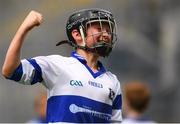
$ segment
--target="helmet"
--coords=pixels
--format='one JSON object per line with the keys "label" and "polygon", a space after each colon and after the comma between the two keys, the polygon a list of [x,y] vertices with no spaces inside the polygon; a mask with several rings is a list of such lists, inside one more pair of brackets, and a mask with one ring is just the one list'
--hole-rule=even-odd
{"label": "helmet", "polygon": [[[101,56],[106,57],[104,56],[108,56],[112,49],[114,43],[117,39],[116,38],[116,24],[113,16],[111,12],[101,9],[84,9],[79,11],[78,11],[72,14],[69,18],[66,25],[66,32],[70,43],[77,48],[80,48],[94,52],[96,52]],[[86,46],[86,41],[85,41],[87,26],[87,24],[93,23],[94,22],[100,22],[98,23],[106,22],[108,23],[111,31],[110,33],[112,36],[112,41],[109,43],[104,42],[102,41],[97,43],[95,46],[91,47]],[[85,45],[81,46],[77,45],[74,39],[71,34],[71,33],[73,29],[77,29],[80,33],[82,37],[84,44]],[[102,25],[101,23],[100,25]]]}

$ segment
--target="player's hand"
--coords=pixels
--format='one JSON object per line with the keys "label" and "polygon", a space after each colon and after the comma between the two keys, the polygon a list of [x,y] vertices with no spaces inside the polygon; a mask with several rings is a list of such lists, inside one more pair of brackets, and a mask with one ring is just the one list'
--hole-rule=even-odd
{"label": "player's hand", "polygon": [[42,14],[41,14],[37,12],[32,10],[27,16],[23,22],[21,26],[27,30],[29,30],[36,26],[38,26],[42,23],[43,19]]}

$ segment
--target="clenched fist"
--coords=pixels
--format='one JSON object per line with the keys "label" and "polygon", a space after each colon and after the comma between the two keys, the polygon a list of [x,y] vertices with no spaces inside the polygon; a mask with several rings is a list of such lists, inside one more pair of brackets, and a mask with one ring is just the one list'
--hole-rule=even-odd
{"label": "clenched fist", "polygon": [[27,30],[29,30],[36,26],[39,26],[42,22],[43,18],[41,14],[37,12],[32,10],[27,16],[23,22],[21,26]]}

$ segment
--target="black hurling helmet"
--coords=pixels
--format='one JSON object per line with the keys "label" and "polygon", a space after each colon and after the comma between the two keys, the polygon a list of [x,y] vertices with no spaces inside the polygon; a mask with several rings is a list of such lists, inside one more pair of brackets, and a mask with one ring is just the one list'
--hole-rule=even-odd
{"label": "black hurling helmet", "polygon": [[[101,56],[105,57],[108,56],[111,51],[112,51],[113,45],[117,40],[116,29],[116,23],[113,16],[111,12],[101,9],[83,9],[72,14],[69,18],[66,25],[66,31],[68,38],[68,43],[74,47],[77,48],[83,49],[88,51],[95,52]],[[104,22],[108,24],[110,31],[106,33],[108,33],[108,35],[111,35],[111,41],[107,42],[103,41],[104,40],[99,41],[94,45],[92,47],[88,47],[86,44],[86,39],[87,37],[86,32],[89,25],[90,27],[92,23],[97,22],[98,22],[100,26],[101,30],[98,34],[102,34],[102,27]],[[80,33],[84,42],[82,46],[77,45],[74,39],[71,34],[71,33],[73,29],[77,29]]]}

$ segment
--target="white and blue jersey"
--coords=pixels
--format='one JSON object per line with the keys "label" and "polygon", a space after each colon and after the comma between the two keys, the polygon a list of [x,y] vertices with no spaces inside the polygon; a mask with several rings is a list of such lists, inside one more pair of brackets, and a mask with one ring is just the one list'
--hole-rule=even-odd
{"label": "white and blue jersey", "polygon": [[65,57],[58,55],[45,56],[41,56],[30,59],[26,59],[22,60],[20,65],[13,74],[10,79],[18,82],[24,84],[31,85],[40,82],[47,88],[48,92],[47,115],[47,122],[54,123],[52,122],[75,123],[80,123],[84,122],[89,123],[95,123],[102,122],[100,123],[117,122],[121,122],[122,120],[121,110],[122,102],[120,84],[115,75],[110,72],[106,71],[101,62],[98,62],[99,71],[94,73],[86,63],[86,60],[75,52],[73,52],[71,57]]}

